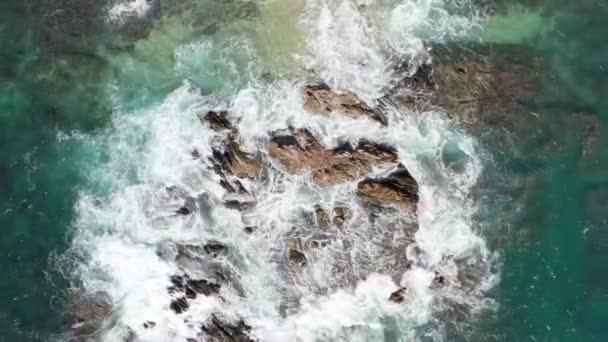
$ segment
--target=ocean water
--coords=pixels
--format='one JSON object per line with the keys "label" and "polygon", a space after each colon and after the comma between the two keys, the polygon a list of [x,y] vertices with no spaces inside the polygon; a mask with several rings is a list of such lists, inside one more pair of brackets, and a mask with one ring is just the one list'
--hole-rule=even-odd
{"label": "ocean water", "polygon": [[[430,341],[453,340],[506,341],[604,341],[608,336],[603,320],[608,313],[606,207],[608,198],[606,114],[606,38],[608,6],[600,1],[483,1],[261,1],[254,7],[241,1],[188,1],[181,4],[141,1],[59,1],[5,2],[0,13],[1,67],[0,102],[2,183],[0,217],[2,223],[0,341],[36,341],[61,340],[68,328],[62,312],[73,293],[106,291],[117,309],[99,339],[114,342],[133,332],[143,341],[181,341],[194,337],[211,312],[245,320],[263,341]],[[428,59],[428,43],[472,41],[520,45],[544,60],[538,74],[542,90],[525,104],[530,112],[525,125],[510,133],[492,126],[482,133],[468,132],[439,111],[423,113],[388,110],[390,125],[385,127],[366,120],[331,120],[304,114],[298,88],[316,75],[333,87],[350,90],[372,104],[396,76],[393,63],[406,59],[418,64]],[[420,183],[419,230],[412,236],[397,229],[384,235],[363,220],[363,210],[352,196],[356,182],[324,189],[314,186],[306,175],[285,177],[274,167],[267,182],[252,180],[243,184],[256,192],[257,209],[244,217],[220,203],[225,194],[214,175],[190,155],[193,147],[203,156],[210,154],[217,134],[200,123],[197,114],[217,108],[229,108],[231,119],[239,121],[240,144],[251,151],[262,150],[269,131],[290,126],[308,128],[326,147],[364,138],[395,145],[400,159]],[[182,270],[205,276],[207,270],[161,258],[178,244],[201,243],[220,239],[232,251],[220,264],[238,276],[239,285],[221,289],[228,304],[209,297],[196,300],[181,317],[169,311],[168,277]],[[295,275],[280,262],[281,251],[303,212],[317,206],[347,205],[352,211],[352,235],[335,235],[329,248],[310,253],[306,271]],[[170,214],[182,203],[166,196],[167,186],[178,186],[194,197],[206,194],[207,214],[187,220]],[[469,263],[473,281],[468,289],[450,285],[441,293],[428,289],[436,271],[454,276],[462,259]],[[411,300],[402,306],[389,302],[387,297],[401,285],[412,289]],[[457,172],[443,164],[442,153],[462,157],[464,167]],[[411,218],[388,216],[384,225],[406,226]],[[244,236],[242,229],[250,224],[259,227],[254,235]],[[408,271],[402,262],[406,257],[417,261]],[[155,329],[143,329],[146,319],[156,321]],[[463,320],[456,308],[472,307]],[[413,241],[423,253],[412,252]]]}

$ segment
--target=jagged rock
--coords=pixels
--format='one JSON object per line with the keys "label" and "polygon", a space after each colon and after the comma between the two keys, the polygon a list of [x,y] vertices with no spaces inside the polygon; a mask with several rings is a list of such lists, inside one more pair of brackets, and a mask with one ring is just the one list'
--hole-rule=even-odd
{"label": "jagged rock", "polygon": [[251,234],[255,231],[256,227],[252,226],[248,226],[244,228],[244,230],[247,234]]}
{"label": "jagged rock", "polygon": [[435,276],[431,284],[431,288],[435,288],[435,289],[444,287],[446,283],[446,280],[444,276],[439,274],[438,272],[435,272]]}
{"label": "jagged rock", "polygon": [[216,257],[220,254],[226,253],[228,249],[227,246],[220,242],[216,241],[210,241],[210,242],[204,245],[203,248],[206,253],[214,257]]}
{"label": "jagged rock", "polygon": [[169,293],[174,294],[179,294],[183,293],[184,295],[178,297],[170,303],[170,309],[179,314],[188,310],[189,306],[188,299],[195,299],[199,293],[206,296],[210,296],[218,293],[220,289],[221,285],[202,279],[192,279],[187,275],[175,275],[170,277],[171,285],[168,289]]}
{"label": "jagged rock", "polygon": [[333,222],[338,228],[342,229],[344,226],[346,219],[346,209],[342,207],[338,207],[334,208],[334,215]]}
{"label": "jagged rock", "polygon": [[295,264],[304,265],[308,262],[307,261],[305,254],[301,251],[301,241],[298,239],[292,239],[287,242],[288,255],[288,259]]}
{"label": "jagged rock", "polygon": [[206,336],[205,341],[212,342],[255,342],[249,335],[251,328],[242,320],[240,320],[235,323],[222,322],[216,315],[212,314],[210,320],[201,327],[201,329]]}
{"label": "jagged rock", "polygon": [[321,230],[325,231],[329,229],[329,218],[328,216],[323,209],[319,206],[318,205],[315,209],[315,211],[316,221],[318,226]]}
{"label": "jagged rock", "polygon": [[373,204],[382,206],[387,205],[394,205],[400,207],[415,208],[419,199],[418,190],[418,185],[416,181],[404,167],[400,167],[399,170],[392,173],[387,177],[378,179],[368,178],[362,181],[358,185],[358,194],[365,199]]}
{"label": "jagged rock", "polygon": [[361,141],[355,148],[348,143],[333,149],[325,149],[307,129],[292,130],[275,132],[267,145],[268,152],[270,156],[279,160],[290,173],[299,174],[307,170],[311,171],[313,179],[318,185],[331,185],[354,180],[371,172],[374,167],[386,166],[397,162],[398,158],[396,150],[389,146],[365,141]]}
{"label": "jagged rock", "polygon": [[179,314],[184,312],[189,309],[189,305],[186,298],[184,297],[180,297],[178,298],[173,300],[170,304],[170,309],[176,313]]}
{"label": "jagged rock", "polygon": [[327,115],[334,113],[340,113],[346,116],[357,119],[362,118],[369,118],[383,124],[387,123],[380,113],[375,111],[359,99],[356,95],[349,91],[338,91],[330,89],[326,84],[306,85],[303,90],[304,102],[304,109],[312,113]]}
{"label": "jagged rock", "polygon": [[223,150],[214,149],[213,154],[213,162],[226,172],[240,178],[254,178],[260,174],[262,170],[262,164],[252,156],[241,150],[237,142],[232,139]]}
{"label": "jagged rock", "polygon": [[67,304],[66,311],[66,315],[67,321],[70,327],[70,334],[74,337],[85,336],[94,337],[99,331],[103,322],[109,315],[113,308],[111,297],[105,292],[97,292],[92,294],[75,294]]}
{"label": "jagged rock", "polygon": [[230,131],[235,130],[231,123],[228,119],[228,111],[218,111],[220,112],[212,111],[208,111],[203,117],[199,117],[203,123],[208,123],[211,128],[216,131],[221,131],[226,130]]}
{"label": "jagged rock", "polygon": [[394,292],[390,295],[389,300],[396,303],[402,303],[404,302],[407,291],[407,288],[403,287]]}

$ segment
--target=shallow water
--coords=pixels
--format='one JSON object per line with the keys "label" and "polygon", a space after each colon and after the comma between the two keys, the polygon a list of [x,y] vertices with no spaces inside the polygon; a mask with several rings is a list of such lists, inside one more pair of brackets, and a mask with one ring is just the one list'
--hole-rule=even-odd
{"label": "shallow water", "polygon": [[[397,1],[326,2],[311,0],[282,6],[270,0],[254,15],[229,1],[224,9],[203,1],[193,2],[190,12],[164,5],[146,39],[131,38],[106,26],[134,18],[116,15],[117,7],[99,6],[99,19],[72,23],[86,26],[88,35],[75,37],[51,31],[44,15],[53,5],[6,4],[2,14],[2,180],[3,272],[0,340],[47,340],[66,330],[61,318],[69,281],[87,291],[106,290],[119,309],[112,325],[105,326],[104,340],[113,341],[130,329],[146,341],[184,340],[197,332],[168,309],[167,279],[181,268],[206,273],[195,265],[180,265],[157,256],[161,246],[221,239],[233,252],[223,262],[239,276],[241,289],[228,287],[221,293],[233,306],[208,298],[198,300],[186,314],[192,322],[203,321],[211,310],[245,317],[256,335],[265,340],[429,340],[583,341],[604,340],[607,333],[600,320],[605,316],[608,284],[602,272],[608,243],[603,232],[607,176],[603,173],[606,117],[603,36],[608,27],[601,22],[608,10],[601,2],[585,1],[573,5],[567,2],[503,3],[490,18],[463,2]],[[544,57],[543,92],[531,102],[529,124],[513,134],[513,146],[494,146],[501,131],[475,136],[448,122],[444,113],[392,113],[388,128],[363,120],[330,120],[303,114],[296,83],[316,73],[332,86],[349,89],[372,103],[392,80],[391,63],[399,59],[426,60],[425,44],[445,40],[476,39],[478,33],[483,41],[524,45]],[[361,209],[353,198],[353,183],[325,190],[311,185],[309,178],[273,175],[270,183],[252,181],[244,184],[257,192],[258,210],[244,218],[217,202],[225,195],[212,174],[201,172],[201,164],[190,157],[193,146],[203,156],[209,153],[216,134],[198,122],[197,113],[214,108],[229,108],[233,119],[239,119],[242,146],[259,150],[269,131],[289,126],[309,128],[327,147],[363,138],[389,143],[398,148],[400,159],[421,184],[420,227],[415,236],[378,234],[377,228],[357,219]],[[319,203],[329,208],[338,203],[352,208],[357,235],[337,235],[330,248],[309,254],[310,262],[304,275],[294,276],[280,262],[281,248],[301,214]],[[469,293],[455,287],[439,294],[427,289],[435,271],[454,272],[453,257],[468,257],[479,263],[481,279]],[[178,185],[194,197],[206,192],[212,210],[193,221],[170,214],[180,204],[163,193],[169,185]],[[443,305],[460,301],[484,309],[467,325],[442,312]],[[425,254],[414,269],[407,272],[393,256],[409,254],[404,248],[414,238]],[[400,308],[386,300],[400,283],[414,289],[413,302]],[[441,153],[465,154],[464,168],[457,173],[442,164]],[[209,20],[193,20],[196,14],[225,14],[214,27]],[[255,223],[261,231],[243,238],[243,227]],[[144,315],[159,324],[152,330],[143,329]],[[19,40],[11,39],[13,26],[24,32]],[[290,13],[284,21],[277,21],[278,13]],[[136,18],[148,15],[144,7]]]}

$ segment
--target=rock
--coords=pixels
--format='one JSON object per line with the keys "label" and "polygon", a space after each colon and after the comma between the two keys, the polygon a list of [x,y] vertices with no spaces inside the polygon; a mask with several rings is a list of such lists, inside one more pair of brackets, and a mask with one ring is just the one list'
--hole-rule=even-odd
{"label": "rock", "polygon": [[199,294],[209,296],[219,293],[221,286],[218,284],[202,279],[192,279],[187,275],[175,275],[170,277],[171,285],[168,289],[169,293],[174,294],[179,294],[183,293],[184,295],[178,297],[170,303],[170,309],[179,314],[188,310],[189,306],[188,299],[195,299]]}
{"label": "rock", "polygon": [[206,253],[214,257],[216,257],[220,254],[222,254],[226,253],[228,249],[227,246],[220,242],[216,241],[210,241],[210,242],[204,245],[203,248]]}
{"label": "rock", "polygon": [[150,329],[155,327],[156,325],[156,323],[152,321],[147,321],[143,323],[144,328],[146,329]]}
{"label": "rock", "polygon": [[431,284],[431,288],[435,288],[435,289],[444,287],[446,283],[446,280],[444,276],[439,274],[438,272],[435,272],[435,276]]}
{"label": "rock", "polygon": [[180,314],[188,310],[189,306],[189,305],[186,298],[184,297],[180,297],[178,298],[173,300],[170,304],[170,309],[175,312],[175,313]]}
{"label": "rock", "polygon": [[188,215],[192,213],[196,210],[196,203],[194,198],[189,196],[188,196],[183,206],[179,208],[176,212],[177,214],[184,215]]}
{"label": "rock", "polygon": [[539,80],[537,76],[537,70],[541,60],[527,49],[505,44],[483,45],[471,44],[467,46],[452,44],[436,44],[431,51],[432,59],[432,66],[428,64],[422,65],[412,77],[406,77],[400,85],[400,95],[395,98],[393,102],[407,104],[417,103],[423,105],[427,103],[441,107],[452,118],[468,126],[474,125],[489,126],[504,126],[509,129],[526,125],[531,113],[524,107],[524,103],[533,97],[539,86]]}
{"label": "rock", "polygon": [[416,181],[403,166],[396,171],[391,173],[388,177],[379,179],[368,178],[362,181],[358,185],[358,195],[373,204],[382,206],[391,205],[407,208],[411,208],[416,206],[419,200],[418,189],[418,185]]}
{"label": "rock", "polygon": [[307,129],[292,130],[275,132],[267,145],[269,155],[278,160],[284,165],[289,173],[300,174],[308,170],[312,172],[313,181],[319,185],[333,185],[357,179],[371,172],[374,167],[383,167],[397,162],[398,158],[396,150],[389,146],[365,141],[361,141],[355,149],[348,143],[333,149],[325,149]]}
{"label": "rock", "polygon": [[301,251],[301,241],[298,239],[292,239],[287,242],[288,255],[288,259],[292,262],[296,264],[302,265],[306,265],[307,261],[305,254]]}
{"label": "rock", "polygon": [[396,303],[402,303],[404,302],[407,291],[407,288],[403,287],[394,292],[390,295],[389,300]]}
{"label": "rock", "polygon": [[70,327],[70,335],[76,338],[83,336],[91,337],[96,336],[104,321],[110,314],[113,308],[111,297],[105,292],[98,292],[91,294],[74,294],[66,306],[66,315],[67,321]]}
{"label": "rock", "polygon": [[216,131],[221,131],[225,130],[232,131],[235,129],[234,128],[228,119],[228,111],[218,111],[220,112],[212,111],[208,111],[203,117],[199,117],[203,123],[209,124],[210,128]]}
{"label": "rock", "polygon": [[333,222],[338,228],[342,229],[344,226],[346,219],[346,210],[348,209],[341,207],[336,207],[333,212],[334,214]]}
{"label": "rock", "polygon": [[339,113],[355,119],[368,118],[386,125],[386,121],[379,112],[375,111],[362,101],[358,99],[356,95],[349,91],[338,91],[330,89],[326,84],[306,85],[303,90],[304,104],[304,109],[312,113],[326,115],[330,115],[334,113]]}
{"label": "rock", "polygon": [[244,228],[244,231],[248,234],[252,234],[256,229],[256,227],[252,226],[248,226]]}
{"label": "rock", "polygon": [[254,178],[260,174],[262,170],[262,164],[252,156],[242,151],[236,141],[231,140],[227,145],[223,151],[216,149],[213,152],[213,162],[220,166],[226,172],[240,178]]}
{"label": "rock", "polygon": [[319,228],[324,231],[327,231],[329,227],[329,218],[328,216],[323,209],[319,206],[318,205],[315,209],[315,211],[316,221]]}
{"label": "rock", "polygon": [[249,336],[251,329],[243,320],[240,320],[235,323],[222,322],[216,315],[212,314],[210,320],[201,327],[201,330],[205,333],[206,337],[205,341],[214,342],[251,342],[255,341]]}

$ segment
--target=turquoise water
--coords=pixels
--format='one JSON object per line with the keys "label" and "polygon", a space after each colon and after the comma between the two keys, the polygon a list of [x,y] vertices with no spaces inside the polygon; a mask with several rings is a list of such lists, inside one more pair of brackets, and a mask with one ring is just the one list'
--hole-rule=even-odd
{"label": "turquoise water", "polygon": [[[500,219],[486,234],[503,256],[503,278],[491,295],[500,303],[499,310],[473,325],[477,341],[608,341],[608,328],[603,324],[608,314],[608,278],[605,271],[608,260],[608,213],[608,132],[608,45],[604,43],[608,33],[608,5],[601,1],[539,1],[517,6],[512,2],[501,1],[508,14],[490,21],[483,38],[501,43],[520,44],[539,54],[545,61],[539,73],[543,91],[529,104],[532,114],[522,129],[514,133],[514,144],[507,146],[492,145],[498,140],[491,135],[481,139],[494,156],[488,182],[495,185],[484,186],[483,193],[495,198],[494,205],[483,210]],[[83,15],[91,19],[71,23],[84,27],[80,36],[65,35],[57,26],[50,27],[47,15],[55,2],[28,3],[11,0],[2,4],[0,15],[1,76],[0,91],[0,223],[2,228],[0,262],[3,280],[0,284],[0,341],[43,341],[63,329],[62,305],[68,283],[55,269],[53,259],[67,249],[77,188],[88,181],[83,162],[91,158],[77,141],[60,139],[60,132],[80,132],[95,135],[107,126],[113,103],[107,88],[112,83],[121,89],[122,103],[134,108],[160,101],[183,78],[170,68],[147,68],[167,64],[180,42],[187,42],[197,33],[177,23],[152,32],[149,39],[117,52],[125,39],[102,30],[94,5]],[[207,91],[220,90],[223,86],[204,70],[192,80]],[[122,69],[128,61],[135,61],[135,68]]]}

